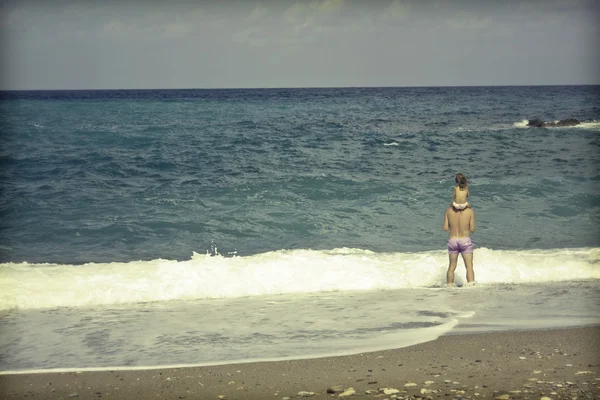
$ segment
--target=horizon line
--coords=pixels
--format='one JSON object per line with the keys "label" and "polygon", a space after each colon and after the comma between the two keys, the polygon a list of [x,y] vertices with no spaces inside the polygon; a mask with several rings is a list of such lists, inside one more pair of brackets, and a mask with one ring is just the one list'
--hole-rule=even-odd
{"label": "horizon line", "polygon": [[98,88],[76,89],[71,88],[55,89],[0,89],[0,92],[4,92],[61,91],[134,91],[173,90],[278,90],[301,89],[355,89],[410,88],[491,88],[514,87],[555,87],[578,86],[600,86],[600,83],[594,83],[592,84],[512,84],[490,85],[441,85],[387,86],[302,86],[296,87],[292,86],[270,87],[220,87],[192,88],[194,87],[186,88]]}

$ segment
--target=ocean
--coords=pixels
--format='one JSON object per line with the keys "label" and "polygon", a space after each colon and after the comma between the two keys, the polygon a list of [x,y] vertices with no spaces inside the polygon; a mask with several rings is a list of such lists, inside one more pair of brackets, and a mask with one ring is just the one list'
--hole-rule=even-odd
{"label": "ocean", "polygon": [[[151,368],[329,356],[408,346],[445,335],[502,330],[541,329],[600,324],[600,86],[438,87],[57,91],[0,91],[0,373],[15,372]],[[476,221],[474,264],[476,285],[464,286],[465,270],[461,259],[456,272],[458,288],[446,288],[447,234],[441,229],[444,210],[450,205],[456,172],[467,175]],[[551,121],[576,117],[578,126],[545,128],[527,127],[528,119]]]}

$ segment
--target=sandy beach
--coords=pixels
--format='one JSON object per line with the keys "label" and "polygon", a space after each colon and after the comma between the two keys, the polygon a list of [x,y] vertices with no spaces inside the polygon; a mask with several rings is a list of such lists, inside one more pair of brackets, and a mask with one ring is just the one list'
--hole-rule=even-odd
{"label": "sandy beach", "polygon": [[286,399],[301,398],[322,399],[349,397],[359,399],[435,399],[439,398],[550,399],[595,399],[600,397],[600,326],[566,329],[504,332],[444,336],[434,341],[405,348],[346,356],[299,360],[236,364],[213,366],[125,371],[121,370],[107,371],[0,375],[1,399],[149,399],[153,398],[178,399]]}

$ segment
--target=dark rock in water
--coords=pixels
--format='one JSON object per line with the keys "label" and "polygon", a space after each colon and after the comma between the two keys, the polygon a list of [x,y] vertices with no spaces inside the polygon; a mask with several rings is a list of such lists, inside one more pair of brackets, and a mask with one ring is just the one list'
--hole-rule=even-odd
{"label": "dark rock in water", "polygon": [[561,120],[554,122],[545,122],[539,119],[540,118],[536,118],[528,121],[527,126],[540,127],[562,127],[575,126],[581,123],[577,119],[571,118]]}
{"label": "dark rock in water", "polygon": [[527,125],[530,126],[538,127],[542,127],[544,123],[543,121],[537,118],[534,119],[530,120],[529,120]]}
{"label": "dark rock in water", "polygon": [[575,126],[580,124],[580,123],[577,119],[571,118],[567,119],[565,119],[561,120],[556,123],[555,122],[555,126]]}

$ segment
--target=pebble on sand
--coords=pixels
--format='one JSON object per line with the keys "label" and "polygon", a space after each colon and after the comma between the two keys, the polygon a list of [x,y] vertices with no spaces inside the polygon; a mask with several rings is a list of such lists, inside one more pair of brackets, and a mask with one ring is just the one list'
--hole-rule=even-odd
{"label": "pebble on sand", "polygon": [[355,394],[357,392],[352,388],[348,388],[343,392],[338,395],[338,397],[342,397],[351,396]]}
{"label": "pebble on sand", "polygon": [[302,397],[310,397],[316,395],[316,393],[314,392],[305,391],[301,391],[297,393],[297,396]]}
{"label": "pebble on sand", "polygon": [[344,391],[341,386],[337,385],[336,386],[332,386],[327,389],[327,393],[331,394],[336,393],[340,393]]}

